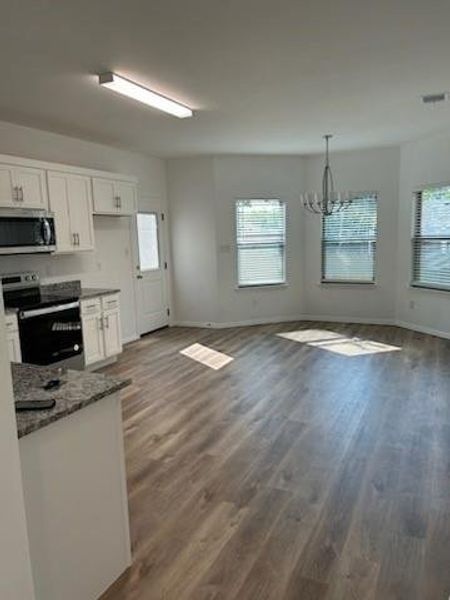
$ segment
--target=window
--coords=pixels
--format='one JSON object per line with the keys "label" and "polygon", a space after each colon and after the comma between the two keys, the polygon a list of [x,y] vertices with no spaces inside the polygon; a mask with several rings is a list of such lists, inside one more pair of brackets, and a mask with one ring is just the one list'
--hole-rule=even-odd
{"label": "window", "polygon": [[450,186],[437,188],[430,188],[416,193],[416,206],[413,243],[413,279],[412,284],[417,286],[450,290]]}
{"label": "window", "polygon": [[285,203],[275,199],[256,199],[254,200],[237,200],[236,205],[236,227],[238,283],[239,287],[282,284],[286,282],[285,253],[286,237],[286,208]]}
{"label": "window", "polygon": [[140,271],[146,271],[159,269],[158,225],[157,215],[154,213],[137,213],[137,220],[138,245],[139,251],[139,267]]}
{"label": "window", "polygon": [[332,215],[323,217],[322,244],[322,282],[374,283],[375,277],[375,262],[377,231],[377,198],[375,194],[368,194],[353,199],[349,207]]}

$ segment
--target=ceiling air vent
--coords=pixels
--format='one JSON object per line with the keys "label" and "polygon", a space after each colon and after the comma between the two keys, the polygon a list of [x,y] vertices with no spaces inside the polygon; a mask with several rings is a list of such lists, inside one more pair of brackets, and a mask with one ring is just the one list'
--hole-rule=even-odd
{"label": "ceiling air vent", "polygon": [[422,100],[424,104],[433,104],[443,102],[448,100],[449,98],[449,93],[447,92],[442,92],[438,93],[424,95],[422,96]]}

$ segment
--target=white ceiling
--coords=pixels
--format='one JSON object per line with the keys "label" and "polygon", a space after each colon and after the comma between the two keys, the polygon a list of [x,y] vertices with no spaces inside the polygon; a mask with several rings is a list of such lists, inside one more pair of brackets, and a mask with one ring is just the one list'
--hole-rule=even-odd
{"label": "white ceiling", "polygon": [[[0,60],[1,72],[0,119],[163,156],[230,153],[302,154],[322,151],[322,133],[335,132],[333,150],[395,144],[450,127],[450,103],[426,107],[421,104],[420,94],[450,90],[450,1],[444,0],[215,0],[3,0],[0,24]],[[197,113],[193,119],[180,120],[160,113],[98,87],[95,74],[109,69],[191,106]]]}

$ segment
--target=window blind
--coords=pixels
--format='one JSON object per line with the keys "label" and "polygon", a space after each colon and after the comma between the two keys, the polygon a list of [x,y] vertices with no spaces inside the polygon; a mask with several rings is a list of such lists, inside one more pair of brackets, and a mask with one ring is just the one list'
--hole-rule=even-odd
{"label": "window blind", "polygon": [[375,278],[375,263],[377,232],[377,198],[375,194],[368,194],[353,199],[351,205],[347,208],[328,216],[323,216],[322,227],[322,282],[330,282],[374,283]]}
{"label": "window blind", "polygon": [[236,230],[238,285],[242,287],[249,286],[272,285],[285,283],[286,279],[285,266],[286,225],[286,208],[285,203],[275,199],[236,200]]}
{"label": "window blind", "polygon": [[450,186],[425,189],[416,193],[416,205],[413,242],[413,279],[412,284],[417,286],[450,290]]}

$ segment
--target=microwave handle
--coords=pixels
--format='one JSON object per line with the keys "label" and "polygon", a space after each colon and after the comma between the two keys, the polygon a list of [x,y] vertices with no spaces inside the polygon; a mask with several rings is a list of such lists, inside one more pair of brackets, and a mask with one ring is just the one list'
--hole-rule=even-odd
{"label": "microwave handle", "polygon": [[48,246],[49,245],[51,244],[51,229],[50,224],[47,218],[43,218],[42,221],[42,230],[44,245]]}

